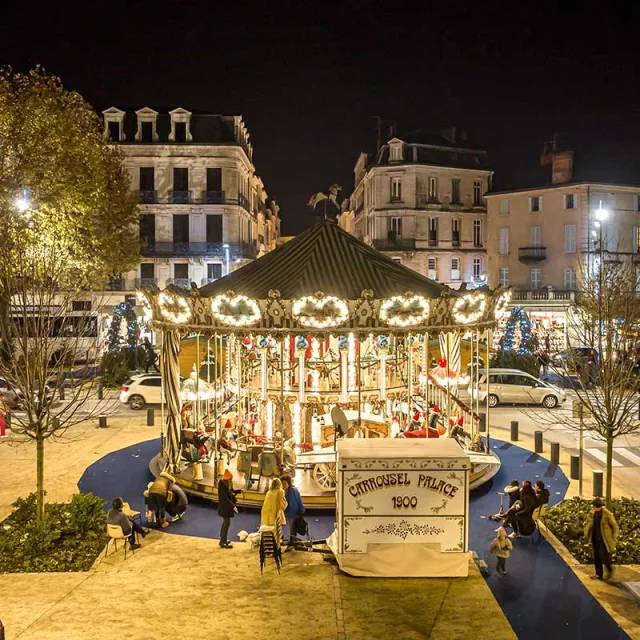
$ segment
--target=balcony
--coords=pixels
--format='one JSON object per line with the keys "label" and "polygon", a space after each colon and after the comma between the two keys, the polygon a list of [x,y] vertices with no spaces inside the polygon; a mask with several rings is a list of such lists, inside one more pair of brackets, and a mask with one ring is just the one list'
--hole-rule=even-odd
{"label": "balcony", "polygon": [[201,200],[203,204],[225,204],[225,191],[203,191],[202,193]]}
{"label": "balcony", "polygon": [[519,261],[524,262],[537,262],[541,261],[546,260],[546,247],[534,246],[536,247],[520,247],[518,250],[518,257]]}
{"label": "balcony", "polygon": [[109,281],[105,286],[105,291],[125,291],[125,283],[124,279],[120,277],[121,278],[114,278]]}
{"label": "balcony", "polygon": [[431,247],[437,247],[438,245],[438,238],[436,234],[430,232],[429,234],[428,241],[428,246]]}
{"label": "balcony", "polygon": [[415,240],[401,237],[392,237],[385,239],[373,239],[373,247],[378,250],[385,251],[415,250]]}
{"label": "balcony", "polygon": [[147,287],[157,287],[158,283],[158,278],[137,278],[135,282],[136,288]]}
{"label": "balcony", "polygon": [[180,190],[169,190],[169,204],[191,204],[191,191],[187,190],[186,191]]}
{"label": "balcony", "polygon": [[238,195],[237,204],[242,207],[246,210],[246,211],[250,213],[250,206],[249,199],[245,196],[241,194]]}
{"label": "balcony", "polygon": [[180,288],[189,290],[191,287],[191,282],[190,278],[171,278],[167,280],[167,286],[172,285]]}
{"label": "balcony", "polygon": [[138,200],[140,204],[155,204],[158,202],[157,195],[157,190],[139,190],[138,193]]}
{"label": "balcony", "polygon": [[141,255],[144,257],[163,257],[167,258],[174,257],[209,257],[226,258],[226,247],[229,251],[229,259],[254,259],[257,255],[257,249],[255,243],[233,243],[211,242],[157,242],[149,244],[141,249]]}
{"label": "balcony", "polygon": [[527,290],[512,290],[512,301],[516,301],[520,302],[527,301],[567,302],[571,303],[575,302],[575,291],[571,290],[557,290],[546,288],[541,289]]}
{"label": "balcony", "polygon": [[453,232],[452,236],[452,240],[451,243],[452,247],[460,247],[461,245],[460,236],[459,232]]}

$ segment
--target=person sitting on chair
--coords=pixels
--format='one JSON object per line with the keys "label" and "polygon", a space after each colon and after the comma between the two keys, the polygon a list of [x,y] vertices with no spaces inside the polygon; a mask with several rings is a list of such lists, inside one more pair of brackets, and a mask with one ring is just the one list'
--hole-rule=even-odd
{"label": "person sitting on chair", "polygon": [[129,536],[129,543],[132,550],[140,548],[140,544],[136,542],[136,534],[140,535],[144,538],[147,533],[141,526],[132,519],[126,516],[123,512],[124,503],[121,497],[115,497],[112,502],[112,506],[107,515],[107,524],[120,526],[125,536]]}

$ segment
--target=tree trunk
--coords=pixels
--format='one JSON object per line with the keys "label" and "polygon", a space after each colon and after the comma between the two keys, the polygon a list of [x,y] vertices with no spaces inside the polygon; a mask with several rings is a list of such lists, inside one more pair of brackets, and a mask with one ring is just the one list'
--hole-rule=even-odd
{"label": "tree trunk", "polygon": [[45,511],[44,504],[44,439],[40,434],[36,438],[37,469],[36,490],[36,519],[37,523],[42,523],[44,519],[44,513]]}
{"label": "tree trunk", "polygon": [[614,439],[609,429],[607,436],[606,465],[606,477],[605,498],[606,506],[609,510],[611,508],[612,492],[612,480],[613,470],[612,459]]}

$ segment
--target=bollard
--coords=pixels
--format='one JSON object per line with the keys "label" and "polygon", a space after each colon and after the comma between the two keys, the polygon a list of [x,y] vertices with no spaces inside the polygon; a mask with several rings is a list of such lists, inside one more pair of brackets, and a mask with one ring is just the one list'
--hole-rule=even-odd
{"label": "bollard", "polygon": [[61,385],[59,389],[59,394],[60,400],[65,400],[65,391],[66,385]]}
{"label": "bollard", "polygon": [[100,416],[99,417],[99,427],[102,428],[107,428],[107,416],[103,415],[102,415]]}
{"label": "bollard", "polygon": [[535,453],[542,453],[544,449],[543,448],[543,431],[534,431],[534,449]]}
{"label": "bollard", "polygon": [[154,426],[155,422],[155,413],[153,408],[148,408],[147,411],[147,426]]}
{"label": "bollard", "polygon": [[519,425],[518,421],[511,421],[510,426],[511,424],[511,434],[510,438],[512,442],[518,441],[519,429]]}
{"label": "bollard", "polygon": [[54,431],[57,431],[60,427],[60,421],[58,417],[54,417],[52,420],[52,427]]}
{"label": "bollard", "polygon": [[570,462],[570,478],[573,480],[579,480],[580,470],[580,455],[571,455]]}
{"label": "bollard", "polygon": [[98,383],[97,388],[97,394],[98,400],[102,400],[103,398],[103,387],[102,383]]}
{"label": "bollard", "polygon": [[486,413],[482,412],[480,413],[479,414],[479,431],[481,432],[485,432],[487,431],[486,420]]}
{"label": "bollard", "polygon": [[599,470],[593,470],[593,495],[596,497],[603,497],[603,471]]}
{"label": "bollard", "polygon": [[552,442],[550,446],[551,452],[550,461],[551,459],[551,464],[558,466],[560,462],[560,443],[556,442]]}
{"label": "bollard", "polygon": [[5,631],[4,626],[1,620],[0,621],[0,640],[5,640]]}
{"label": "bollard", "polygon": [[9,411],[5,416],[5,426],[7,431],[11,430],[12,419],[12,415]]}

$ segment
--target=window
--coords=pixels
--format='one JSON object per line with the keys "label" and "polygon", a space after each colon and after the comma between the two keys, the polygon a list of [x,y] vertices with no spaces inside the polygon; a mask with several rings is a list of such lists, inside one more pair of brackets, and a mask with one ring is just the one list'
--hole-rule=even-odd
{"label": "window", "polygon": [[107,126],[108,124],[108,130],[109,136],[112,141],[120,141],[120,123],[117,121],[108,121]]}
{"label": "window", "polygon": [[140,276],[142,280],[147,279],[151,280],[155,278],[155,263],[140,263]]}
{"label": "window", "polygon": [[640,195],[634,195],[633,198],[633,207],[636,212],[640,212]]}
{"label": "window", "polygon": [[139,384],[142,386],[159,387],[161,387],[161,377],[160,376],[156,377],[150,377],[142,379]]}
{"label": "window", "polygon": [[503,214],[508,214],[509,212],[509,203],[508,199],[502,199],[500,205],[500,213]]}
{"label": "window", "polygon": [[141,122],[140,127],[140,138],[142,142],[153,142],[153,122]]}
{"label": "window", "polygon": [[209,192],[222,192],[222,168],[213,168],[209,167],[206,171],[206,190]]}
{"label": "window", "polygon": [[452,245],[458,247],[460,246],[460,230],[461,222],[459,218],[452,218]]}
{"label": "window", "polygon": [[173,168],[173,191],[188,191],[189,187],[189,172],[188,168]]}
{"label": "window", "polygon": [[509,282],[509,272],[508,268],[500,268],[499,271],[499,281],[500,285],[504,287],[508,286]]}
{"label": "window", "polygon": [[501,228],[499,231],[499,255],[509,255],[509,228]]}
{"label": "window", "polygon": [[223,241],[223,215],[206,215],[206,242],[211,243],[218,243]]}
{"label": "window", "polygon": [[474,258],[473,261],[473,278],[476,280],[480,279],[482,274],[481,270],[482,266],[481,259],[479,258]]}
{"label": "window", "polygon": [[617,225],[612,222],[607,222],[604,226],[605,231],[606,235],[606,241],[605,250],[611,252],[618,252],[618,240]]}
{"label": "window", "polygon": [[542,210],[542,196],[534,196],[529,198],[529,212],[537,212]]}
{"label": "window", "polygon": [[537,268],[535,269],[531,269],[530,276],[530,283],[531,289],[536,289],[540,288],[541,284],[541,269]]}
{"label": "window", "polygon": [[474,247],[482,247],[482,227],[481,220],[477,219],[473,221],[473,243]]}
{"label": "window", "polygon": [[189,243],[189,214],[173,214],[173,243]]}
{"label": "window", "polygon": [[640,267],[636,267],[636,274],[635,272],[636,278],[636,297],[640,297]]}
{"label": "window", "polygon": [[186,122],[174,122],[174,128],[175,142],[182,143],[187,142],[187,126]]}
{"label": "window", "polygon": [[438,202],[438,182],[436,177],[430,176],[428,179],[428,200],[431,202]]}
{"label": "window", "polygon": [[633,253],[640,253],[640,226],[634,226],[633,229]]}
{"label": "window", "polygon": [[530,247],[541,247],[541,226],[530,226]]}
{"label": "window", "polygon": [[139,172],[140,187],[140,191],[145,192],[150,192],[154,191],[155,187],[155,176],[154,167],[140,167]]}
{"label": "window", "polygon": [[189,265],[184,263],[174,263],[174,279],[188,279],[189,277],[188,268],[189,270]]}
{"label": "window", "polygon": [[391,201],[400,201],[402,197],[402,186],[401,177],[391,177]]}
{"label": "window", "polygon": [[72,311],[91,311],[92,304],[91,301],[83,300],[78,301],[72,301]]}
{"label": "window", "polygon": [[145,246],[150,246],[155,244],[155,214],[141,214],[139,219],[140,229],[139,233],[140,235],[140,239]]}
{"label": "window", "polygon": [[461,279],[460,272],[460,259],[457,257],[451,257],[451,280],[455,281]]}
{"label": "window", "polygon": [[437,261],[435,257],[429,257],[427,262],[428,270],[428,277],[434,279],[436,279],[437,266]]}
{"label": "window", "polygon": [[402,264],[402,257],[397,256],[393,256],[392,259],[395,262],[399,264]]}
{"label": "window", "polygon": [[214,280],[222,277],[222,263],[208,263],[207,266],[207,278],[210,280]]}
{"label": "window", "polygon": [[452,181],[451,190],[452,188],[451,204],[461,204],[461,196],[460,179],[454,178]]}
{"label": "window", "polygon": [[391,150],[390,157],[391,161],[398,161],[402,160],[402,146],[398,144],[394,144],[396,145],[391,146]]}
{"label": "window", "polygon": [[573,194],[564,194],[564,208],[567,209],[574,209],[575,207],[575,195]]}
{"label": "window", "polygon": [[432,216],[429,220],[429,231],[428,240],[429,246],[436,246],[438,243],[438,219]]}
{"label": "window", "polygon": [[565,252],[570,253],[576,253],[576,224],[567,224],[564,228],[564,240]]}
{"label": "window", "polygon": [[564,288],[567,290],[576,290],[576,274],[575,270],[571,269],[565,269],[564,274]]}
{"label": "window", "polygon": [[480,206],[483,204],[482,199],[482,185],[481,181],[474,181],[473,190],[473,206]]}
{"label": "window", "polygon": [[389,228],[388,235],[390,240],[397,240],[401,238],[402,234],[402,217],[393,217],[389,219]]}

